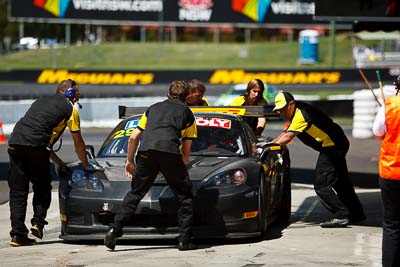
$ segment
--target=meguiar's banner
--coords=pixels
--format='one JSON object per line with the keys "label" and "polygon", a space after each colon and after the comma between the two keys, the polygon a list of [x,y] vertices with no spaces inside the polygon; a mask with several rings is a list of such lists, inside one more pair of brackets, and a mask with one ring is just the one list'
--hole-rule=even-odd
{"label": "meguiar's banner", "polygon": [[[338,84],[342,82],[349,82],[362,81],[358,69],[323,69],[301,70],[286,69],[278,70],[258,69],[260,70],[234,69],[194,70],[155,70],[157,71],[139,70],[132,71],[124,70],[119,71],[95,70],[51,69],[44,69],[42,70],[20,70],[0,72],[0,82],[20,82],[44,84],[57,84],[65,79],[72,79],[81,84],[108,85],[137,85],[168,84],[174,80],[185,80],[198,79],[209,84],[225,84],[248,83],[251,79],[256,78],[260,79],[266,83],[278,85],[315,84]],[[383,69],[379,69],[382,80],[392,82],[399,74],[400,68],[387,68]],[[376,77],[376,70],[368,69],[364,70],[366,77]]]}

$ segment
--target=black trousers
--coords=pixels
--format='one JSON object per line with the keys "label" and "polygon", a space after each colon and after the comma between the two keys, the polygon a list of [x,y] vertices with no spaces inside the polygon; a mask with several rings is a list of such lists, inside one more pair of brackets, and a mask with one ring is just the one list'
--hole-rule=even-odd
{"label": "black trousers", "polygon": [[158,174],[161,171],[178,200],[179,206],[177,214],[179,227],[179,241],[187,241],[191,239],[192,235],[193,209],[192,203],[193,201],[192,184],[187,171],[186,167],[183,162],[181,155],[157,151],[152,150],[144,152],[139,152],[136,158],[136,176],[131,184],[131,189],[124,198],[120,212],[114,217],[114,223],[110,225],[122,234],[122,227],[131,219],[135,212],[140,201],[149,190]]}
{"label": "black trousers", "polygon": [[331,212],[332,212],[335,218],[341,219],[345,218],[357,220],[365,216],[362,206],[351,182],[349,178],[347,165],[345,155],[345,153],[329,152],[321,152],[318,159],[316,167],[316,177],[314,183],[315,190],[322,204]]}
{"label": "black trousers", "polygon": [[382,266],[389,267],[400,266],[400,180],[395,180],[380,178],[380,184],[382,201],[383,209],[383,228],[382,251]]}
{"label": "black trousers", "polygon": [[10,160],[8,183],[10,189],[9,202],[10,209],[11,229],[10,233],[11,237],[15,235],[25,236],[29,233],[25,223],[27,204],[27,200],[29,192],[29,183],[32,182],[33,196],[33,210],[34,214],[31,220],[32,225],[38,225],[42,226],[47,224],[46,218],[48,209],[51,201],[51,192],[50,153],[46,148],[35,148],[24,146],[15,146],[15,149],[8,148],[8,152]]}

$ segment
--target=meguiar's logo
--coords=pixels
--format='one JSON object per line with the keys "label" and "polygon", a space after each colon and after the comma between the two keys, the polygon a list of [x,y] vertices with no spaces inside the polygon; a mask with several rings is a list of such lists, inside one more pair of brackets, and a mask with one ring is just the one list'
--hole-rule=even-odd
{"label": "meguiar's logo", "polygon": [[70,2],[70,0],[33,0],[34,5],[45,10],[54,15],[58,17],[64,17],[65,14]]}
{"label": "meguiar's logo", "polygon": [[131,85],[140,84],[145,85],[153,83],[155,74],[150,72],[136,73],[127,73],[117,72],[113,73],[109,72],[71,72],[67,70],[63,69],[55,70],[48,69],[44,69],[40,74],[37,79],[37,83],[43,84],[52,83],[59,83],[66,79],[71,79],[75,81],[79,84],[112,84]]}
{"label": "meguiar's logo", "polygon": [[223,84],[242,83],[246,83],[250,80],[256,78],[260,79],[266,83],[277,84],[334,84],[340,82],[341,75],[339,71],[313,71],[307,72],[303,71],[291,72],[282,71],[260,72],[249,72],[242,69],[233,70],[229,70],[219,69],[220,70],[215,70],[209,79],[209,84]]}
{"label": "meguiar's logo", "polygon": [[236,12],[241,13],[245,15],[253,20],[261,23],[263,21],[269,7],[271,3],[271,0],[232,0],[232,9]]}

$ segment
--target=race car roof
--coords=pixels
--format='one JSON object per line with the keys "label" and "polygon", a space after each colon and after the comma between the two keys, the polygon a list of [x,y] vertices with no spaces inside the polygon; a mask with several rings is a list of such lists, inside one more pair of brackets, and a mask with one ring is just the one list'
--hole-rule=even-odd
{"label": "race car roof", "polygon": [[[194,106],[190,107],[193,112],[216,113],[220,113],[236,115],[243,116],[255,117],[259,117],[278,118],[279,114],[273,111],[272,112],[273,106],[261,107],[263,106],[228,106],[224,107],[220,106]],[[119,106],[119,118],[123,119],[133,115],[140,114],[144,113],[148,107],[135,107]]]}

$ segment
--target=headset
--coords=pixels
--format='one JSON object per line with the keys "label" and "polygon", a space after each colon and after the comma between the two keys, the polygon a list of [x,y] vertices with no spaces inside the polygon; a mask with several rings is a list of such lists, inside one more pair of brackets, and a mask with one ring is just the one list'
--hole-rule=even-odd
{"label": "headset", "polygon": [[65,91],[64,96],[72,102],[74,102],[76,91],[76,89],[72,87],[70,88],[69,88]]}
{"label": "headset", "polygon": [[71,82],[71,87],[67,89],[64,93],[64,96],[68,99],[73,103],[77,103],[80,109],[82,108],[82,105],[77,101],[75,97],[76,93],[77,93],[75,88],[74,87],[76,86],[76,82],[74,80],[70,79],[67,80]]}

